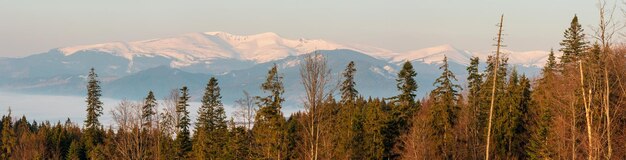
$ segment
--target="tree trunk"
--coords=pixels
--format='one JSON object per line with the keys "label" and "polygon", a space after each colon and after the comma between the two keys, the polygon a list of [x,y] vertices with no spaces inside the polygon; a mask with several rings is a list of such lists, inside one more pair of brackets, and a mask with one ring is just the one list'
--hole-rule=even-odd
{"label": "tree trunk", "polygon": [[501,44],[501,40],[503,21],[503,15],[501,15],[501,19],[499,25],[499,30],[498,34],[497,47],[495,61],[495,66],[493,74],[493,80],[492,91],[490,107],[488,125],[488,131],[487,131],[485,157],[486,160],[489,160],[490,145],[491,129],[492,124],[493,112],[495,100],[496,84],[497,80],[497,76],[499,65],[500,58],[499,57],[500,50]]}

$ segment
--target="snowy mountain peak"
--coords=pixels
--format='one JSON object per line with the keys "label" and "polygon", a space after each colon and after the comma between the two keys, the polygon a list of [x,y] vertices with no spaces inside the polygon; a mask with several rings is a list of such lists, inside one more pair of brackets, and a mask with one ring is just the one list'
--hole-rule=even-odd
{"label": "snowy mountain peak", "polygon": [[[212,64],[215,60],[226,59],[244,61],[251,61],[255,63],[262,63],[280,59],[290,56],[300,55],[313,52],[317,50],[326,50],[347,49],[357,51],[379,59],[383,59],[395,63],[400,63],[406,61],[417,61],[429,64],[441,63],[445,55],[450,61],[468,66],[470,57],[477,56],[484,60],[488,52],[473,53],[468,51],[459,49],[450,44],[446,44],[405,52],[399,53],[384,49],[370,46],[354,44],[341,44],[319,39],[307,39],[303,38],[293,39],[284,38],[275,33],[270,32],[248,35],[236,35],[225,32],[203,32],[186,34],[164,38],[127,42],[115,42],[59,48],[57,50],[67,56],[81,52],[96,52],[112,54],[133,61],[134,57],[164,57],[171,60],[170,66],[177,68],[189,66],[196,64]],[[510,53],[510,63],[534,66],[543,66],[547,52],[541,51],[522,52]]]}
{"label": "snowy mountain peak", "polygon": [[268,32],[250,35],[236,35],[225,32],[204,32],[202,33],[193,33],[165,38],[128,42],[116,42],[88,45],[84,45],[60,48],[58,50],[67,56],[83,51],[87,52],[91,51],[107,53],[123,57],[132,61],[133,57],[142,56],[159,56],[169,58],[173,60],[171,66],[174,67],[187,66],[199,63],[210,63],[211,60],[220,59],[233,59],[249,61],[260,63],[281,59],[288,56],[305,54],[318,50],[324,50],[347,49],[358,51],[376,57],[390,57],[391,53],[390,51],[374,47],[359,45],[345,45],[328,41],[316,39],[289,39],[281,37],[277,34],[272,32]]}
{"label": "snowy mountain peak", "polygon": [[441,63],[445,55],[448,57],[449,61],[455,62],[466,65],[469,64],[469,60],[472,55],[471,52],[458,49],[453,46],[449,44],[441,45],[422,49],[401,53],[391,59],[393,62],[400,63],[406,61],[421,61],[428,64],[437,63]]}

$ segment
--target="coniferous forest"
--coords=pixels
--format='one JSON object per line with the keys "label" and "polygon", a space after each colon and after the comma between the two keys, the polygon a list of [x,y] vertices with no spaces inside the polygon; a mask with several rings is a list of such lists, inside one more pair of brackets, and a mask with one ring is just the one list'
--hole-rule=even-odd
{"label": "coniferous forest", "polygon": [[[552,51],[541,74],[536,77],[528,77],[507,64],[507,55],[500,53],[501,30],[507,26],[500,21],[496,52],[487,59],[472,58],[466,69],[468,76],[463,85],[449,68],[447,58],[441,59],[440,74],[434,84],[421,84],[414,79],[420,75],[409,62],[405,62],[396,77],[397,95],[392,97],[365,97],[360,95],[355,83],[356,63],[350,62],[341,74],[334,77],[327,65],[327,60],[320,54],[310,54],[300,65],[300,76],[305,95],[299,112],[286,116],[282,111],[285,91],[282,81],[283,75],[276,65],[268,70],[260,89],[265,94],[259,95],[244,94],[236,103],[237,111],[233,117],[227,117],[221,100],[219,79],[208,78],[199,110],[189,110],[190,96],[188,87],[181,86],[162,99],[157,99],[150,90],[141,102],[124,100],[111,111],[103,111],[100,84],[96,70],[90,69],[88,76],[85,114],[83,126],[69,120],[63,122],[29,121],[28,117],[17,117],[9,112],[0,119],[0,159],[244,159],[488,159],[626,159],[626,47],[613,42],[620,36],[614,32],[611,20],[601,7],[601,21],[592,33],[585,31],[575,15],[564,32],[560,47]],[[416,97],[416,91],[427,85],[436,86],[426,97]],[[98,119],[104,114],[111,114],[115,124],[104,125]],[[197,118],[190,118],[190,112],[197,112]],[[555,52],[563,53],[560,57],[555,56]]]}

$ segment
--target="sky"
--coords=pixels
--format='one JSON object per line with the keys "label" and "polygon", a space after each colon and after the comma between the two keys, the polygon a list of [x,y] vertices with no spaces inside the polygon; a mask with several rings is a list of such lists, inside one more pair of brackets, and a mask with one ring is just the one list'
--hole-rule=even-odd
{"label": "sky", "polygon": [[186,0],[182,1],[160,0],[118,0],[96,1],[72,0],[39,1],[31,0],[0,0],[0,57],[20,57],[45,52],[53,48],[118,41],[132,41],[167,37],[196,32],[222,31],[240,35],[274,32],[283,37],[293,39],[302,38],[327,40],[340,43],[361,44],[385,48],[397,52],[401,52],[444,44],[450,44],[458,48],[473,51],[488,51],[492,49],[500,15],[504,13],[504,28],[506,49],[515,51],[546,50],[559,47],[559,43],[573,16],[577,14],[587,33],[592,33],[591,27],[598,24],[598,15],[597,2],[593,0],[403,0],[260,0]]}

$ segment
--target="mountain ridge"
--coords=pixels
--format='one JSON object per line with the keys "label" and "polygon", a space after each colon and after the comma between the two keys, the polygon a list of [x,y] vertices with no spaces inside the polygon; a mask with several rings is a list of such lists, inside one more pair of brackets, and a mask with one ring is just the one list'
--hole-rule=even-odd
{"label": "mountain ridge", "polygon": [[[175,68],[184,67],[200,63],[208,63],[216,59],[233,59],[261,63],[284,58],[293,55],[300,55],[320,50],[351,49],[377,58],[399,63],[406,60],[411,61],[419,60],[429,63],[435,63],[445,55],[452,61],[467,65],[470,57],[475,56],[485,59],[489,52],[474,52],[457,48],[450,44],[446,44],[402,52],[395,52],[390,50],[372,46],[352,44],[342,44],[320,39],[307,39],[303,38],[295,39],[285,38],[274,32],[267,32],[249,35],[236,35],[220,31],[216,32],[204,32],[192,33],[169,37],[127,42],[114,42],[86,45],[81,45],[57,48],[57,50],[67,56],[84,51],[94,51],[110,53],[131,60],[138,56],[160,56],[172,59],[171,66]],[[542,67],[549,52],[536,50],[518,52],[508,51],[511,64],[529,65]]]}

